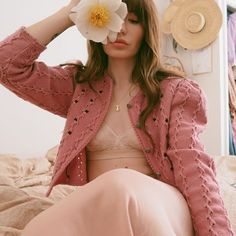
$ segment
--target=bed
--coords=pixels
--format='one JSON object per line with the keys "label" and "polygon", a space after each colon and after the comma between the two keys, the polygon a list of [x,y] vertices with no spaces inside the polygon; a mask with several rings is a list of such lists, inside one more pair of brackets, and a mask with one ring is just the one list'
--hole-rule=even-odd
{"label": "bed", "polygon": [[[47,154],[42,158],[33,158],[23,159],[13,155],[0,155],[0,236],[19,236],[25,225],[35,216],[72,192],[77,188],[73,186],[63,185],[59,185],[54,188],[49,198],[45,197],[46,192],[50,181],[58,147],[56,146],[48,150]],[[228,156],[218,156],[214,157],[217,169],[217,179],[219,183],[222,196],[229,215],[234,232],[236,233],[236,157]]]}
{"label": "bed", "polygon": [[14,155],[0,155],[0,236],[19,236],[25,225],[35,216],[69,194],[77,188],[73,186],[63,185],[59,185],[54,188],[49,198],[45,197],[51,177],[57,151],[57,146],[52,148],[51,148],[43,158],[20,158]]}

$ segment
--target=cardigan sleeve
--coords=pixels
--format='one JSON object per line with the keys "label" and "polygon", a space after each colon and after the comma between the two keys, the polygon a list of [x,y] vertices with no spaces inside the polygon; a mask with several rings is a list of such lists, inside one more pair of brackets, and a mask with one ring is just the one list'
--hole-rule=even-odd
{"label": "cardigan sleeve", "polygon": [[73,95],[74,90],[73,77],[75,73],[75,68],[71,66],[64,67],[58,66],[51,67],[40,61],[36,61],[40,54],[46,47],[40,44],[39,42],[26,32],[24,27],[21,27],[20,29],[0,42],[0,83],[21,98],[55,114],[66,117]]}
{"label": "cardigan sleeve", "polygon": [[177,86],[174,97],[172,101],[169,131],[169,147],[167,153],[173,165],[173,168],[176,187],[181,191],[187,202],[189,207],[196,236],[223,236],[230,236],[234,235],[231,229],[226,210],[221,197],[218,184],[216,180],[214,161],[209,155],[204,152],[204,149],[198,137],[203,130],[207,122],[206,113],[206,103],[204,94],[199,87],[194,81],[183,79]]}

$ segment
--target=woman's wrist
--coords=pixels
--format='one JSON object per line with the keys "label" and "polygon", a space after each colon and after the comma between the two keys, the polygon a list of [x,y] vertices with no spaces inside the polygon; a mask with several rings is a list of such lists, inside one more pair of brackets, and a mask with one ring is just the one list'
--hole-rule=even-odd
{"label": "woman's wrist", "polygon": [[74,25],[74,24],[71,20],[69,16],[71,12],[71,8],[73,8],[69,6],[71,5],[66,5],[68,6],[63,7],[59,10],[59,14],[63,14],[61,15],[64,16],[65,24],[66,29]]}
{"label": "woman's wrist", "polygon": [[65,30],[74,25],[74,23],[70,20],[69,16],[71,9],[69,6],[65,6],[53,14],[46,18],[26,28],[26,31],[39,41],[42,45],[46,45],[50,42],[57,36],[64,32]]}

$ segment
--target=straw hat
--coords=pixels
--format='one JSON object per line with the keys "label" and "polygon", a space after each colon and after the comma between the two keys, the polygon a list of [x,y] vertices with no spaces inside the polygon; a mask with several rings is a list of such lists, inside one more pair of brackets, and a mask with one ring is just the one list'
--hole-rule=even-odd
{"label": "straw hat", "polygon": [[161,29],[163,33],[170,34],[171,32],[171,22],[179,8],[185,1],[186,0],[176,0],[169,4],[169,5],[165,11],[162,20],[161,25]]}
{"label": "straw hat", "polygon": [[178,44],[187,49],[194,50],[206,47],[208,45],[216,39],[222,24],[223,17],[220,9],[215,1],[216,0],[185,0],[183,4],[179,7],[171,21],[171,32],[174,38]]}

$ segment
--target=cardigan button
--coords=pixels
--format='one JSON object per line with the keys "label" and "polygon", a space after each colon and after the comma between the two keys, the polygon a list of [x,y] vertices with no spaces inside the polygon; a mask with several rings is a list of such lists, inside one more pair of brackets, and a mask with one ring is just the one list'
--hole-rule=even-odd
{"label": "cardigan button", "polygon": [[141,127],[141,125],[138,121],[136,124],[136,128],[140,129]]}
{"label": "cardigan button", "polygon": [[146,148],[144,149],[145,153],[151,153],[152,149],[153,148]]}
{"label": "cardigan button", "polygon": [[127,104],[127,108],[130,109],[133,107],[132,104]]}
{"label": "cardigan button", "polygon": [[164,153],[164,158],[165,160],[169,160],[167,153]]}
{"label": "cardigan button", "polygon": [[160,172],[156,172],[156,177],[159,179],[161,177],[161,173]]}

